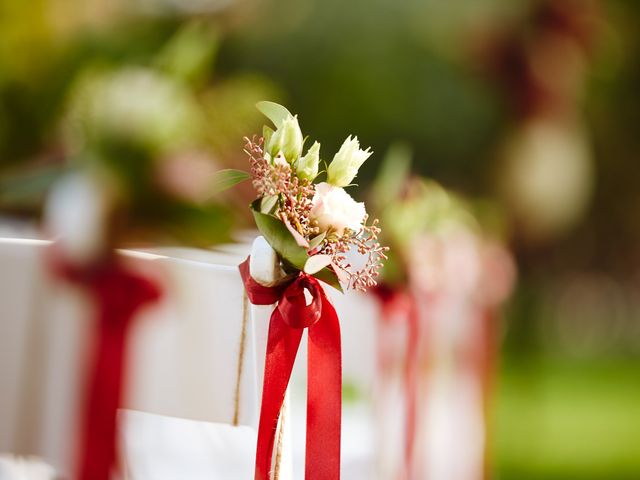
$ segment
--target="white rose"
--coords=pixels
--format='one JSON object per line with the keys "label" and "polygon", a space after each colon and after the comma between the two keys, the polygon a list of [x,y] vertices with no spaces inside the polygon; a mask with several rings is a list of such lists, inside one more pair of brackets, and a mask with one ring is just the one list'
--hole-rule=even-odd
{"label": "white rose", "polygon": [[324,182],[316,185],[316,192],[313,199],[313,206],[310,214],[312,219],[316,221],[321,231],[325,231],[332,229],[341,235],[346,228],[356,231],[358,231],[364,221],[366,214],[364,203],[356,202],[343,188],[334,186]]}

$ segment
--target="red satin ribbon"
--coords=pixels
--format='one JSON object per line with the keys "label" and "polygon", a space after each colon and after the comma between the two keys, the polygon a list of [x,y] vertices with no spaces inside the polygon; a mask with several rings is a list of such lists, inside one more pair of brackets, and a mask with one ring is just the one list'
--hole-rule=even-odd
{"label": "red satin ribbon", "polygon": [[116,433],[116,414],[121,401],[122,385],[126,355],[126,338],[132,318],[141,307],[159,298],[160,292],[155,283],[128,269],[113,258],[96,268],[88,269],[80,269],[63,260],[54,252],[51,262],[55,272],[64,278],[85,288],[92,299],[95,306],[97,317],[95,327],[97,331],[96,342],[91,353],[88,382],[85,393],[80,446],[76,477],[80,480],[109,480],[112,468],[117,464]]}
{"label": "red satin ribbon", "polygon": [[[305,479],[310,480],[336,480],[340,478],[341,401],[342,382],[340,326],[336,312],[318,280],[301,272],[294,280],[275,287],[266,287],[258,283],[250,276],[249,258],[239,266],[249,300],[256,305],[268,305],[278,303],[271,316],[268,335],[261,409],[257,442],[255,480],[267,480],[271,478],[271,464],[279,416],[304,328],[308,328],[308,369]],[[311,295],[311,301],[307,304],[305,290]]]}
{"label": "red satin ribbon", "polygon": [[406,317],[407,325],[407,341],[405,363],[404,367],[406,412],[405,425],[405,468],[400,477],[409,480],[414,478],[413,459],[414,455],[417,420],[418,376],[419,352],[419,337],[420,333],[419,320],[419,313],[415,297],[411,294],[383,285],[379,285],[373,291],[382,304],[382,321],[388,321],[396,315],[401,314]]}

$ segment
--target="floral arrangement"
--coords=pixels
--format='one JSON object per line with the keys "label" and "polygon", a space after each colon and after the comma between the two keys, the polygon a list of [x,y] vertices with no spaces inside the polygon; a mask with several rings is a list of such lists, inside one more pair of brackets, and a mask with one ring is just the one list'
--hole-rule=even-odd
{"label": "floral arrangement", "polygon": [[[409,287],[420,292],[451,291],[462,288],[467,284],[469,290],[476,289],[481,297],[506,298],[515,277],[515,266],[503,240],[505,228],[500,212],[490,201],[470,201],[432,180],[411,174],[411,152],[401,145],[394,145],[384,159],[371,193],[371,207],[385,224],[383,241],[392,246],[392,253],[386,261],[383,282],[386,286],[397,289]],[[500,290],[496,295],[492,290]]]}
{"label": "floral arrangement", "polygon": [[[388,248],[380,245],[378,238],[381,231],[377,220],[370,221],[363,202],[356,202],[345,190],[353,181],[362,165],[373,152],[361,149],[357,137],[348,136],[326,169],[326,181],[320,181],[320,144],[316,141],[303,153],[305,141],[296,116],[292,115],[285,107],[271,102],[260,102],[256,107],[271,120],[276,129],[265,126],[261,137],[245,138],[245,151],[250,158],[252,183],[259,197],[250,205],[259,230],[279,256],[285,273],[292,274],[302,271],[323,281],[342,291],[343,287],[363,291],[375,285]],[[352,265],[354,253],[361,257],[360,267]]]}

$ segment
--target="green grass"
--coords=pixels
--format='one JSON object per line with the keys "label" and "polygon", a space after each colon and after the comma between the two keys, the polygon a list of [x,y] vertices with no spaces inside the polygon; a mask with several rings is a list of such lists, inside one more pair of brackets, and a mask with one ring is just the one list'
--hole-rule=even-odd
{"label": "green grass", "polygon": [[560,480],[640,480],[640,363],[636,361],[573,361],[557,359],[548,359],[525,363],[505,360],[499,382],[496,404],[494,442],[496,478],[502,480],[527,480],[531,479]]}

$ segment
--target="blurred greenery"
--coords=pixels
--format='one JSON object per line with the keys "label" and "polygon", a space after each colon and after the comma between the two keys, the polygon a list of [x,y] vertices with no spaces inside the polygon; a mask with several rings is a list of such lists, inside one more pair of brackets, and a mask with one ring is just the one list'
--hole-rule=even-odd
{"label": "blurred greenery", "polygon": [[[501,109],[490,84],[471,76],[469,71],[425,44],[413,22],[427,16],[427,11],[416,2],[354,1],[346,3],[336,0],[318,2],[278,0],[263,5],[259,21],[244,29],[232,32],[220,52],[222,70],[253,69],[269,73],[288,92],[290,109],[299,113],[304,122],[303,129],[314,132],[329,150],[337,150],[346,131],[358,134],[363,145],[373,145],[380,157],[389,145],[399,140],[406,140],[415,148],[416,156],[423,159],[419,172],[445,179],[462,178],[479,174],[502,117]],[[275,33],[271,27],[285,15],[289,21]],[[375,167],[364,170],[365,180],[371,180]],[[421,17],[414,14],[422,10]]]}
{"label": "blurred greenery", "polygon": [[637,360],[621,358],[594,358],[578,360],[560,356],[547,356],[522,362],[508,356],[503,362],[497,399],[495,445],[497,475],[498,479],[599,480],[629,480],[638,478],[640,470],[640,389]]}

